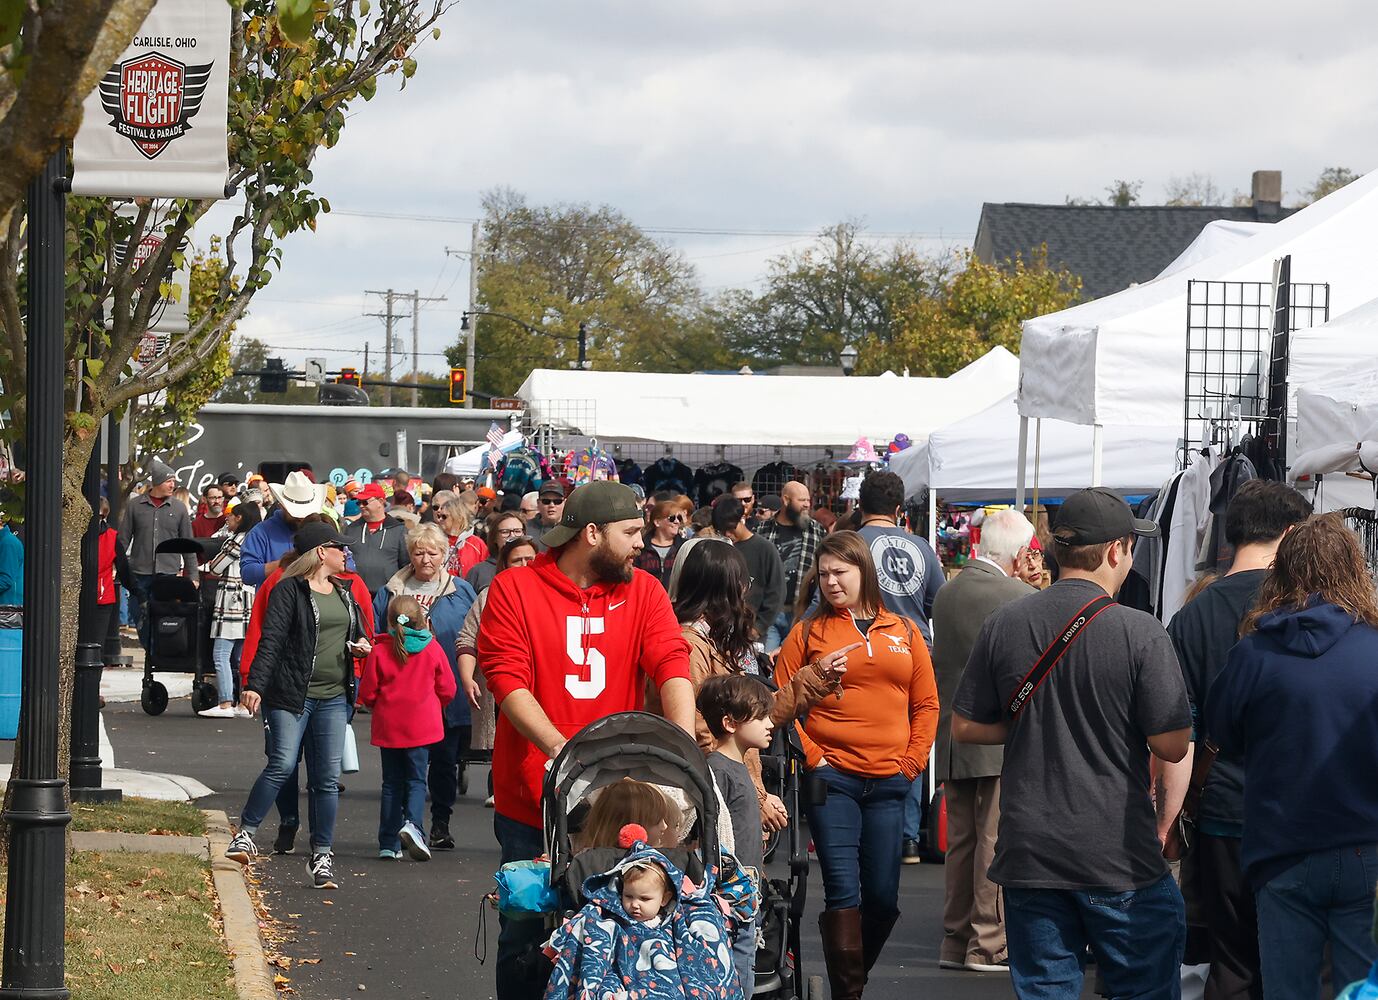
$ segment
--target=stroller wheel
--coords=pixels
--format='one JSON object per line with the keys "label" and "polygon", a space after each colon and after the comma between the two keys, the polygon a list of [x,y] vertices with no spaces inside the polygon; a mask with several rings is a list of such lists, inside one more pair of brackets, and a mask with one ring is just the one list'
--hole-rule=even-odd
{"label": "stroller wheel", "polygon": [[154,716],[160,715],[166,710],[169,698],[166,687],[158,681],[152,681],[143,688],[140,701],[143,709],[147,714]]}
{"label": "stroller wheel", "polygon": [[203,682],[194,685],[191,698],[191,705],[193,712],[199,712],[213,707],[219,703],[217,688],[211,684]]}

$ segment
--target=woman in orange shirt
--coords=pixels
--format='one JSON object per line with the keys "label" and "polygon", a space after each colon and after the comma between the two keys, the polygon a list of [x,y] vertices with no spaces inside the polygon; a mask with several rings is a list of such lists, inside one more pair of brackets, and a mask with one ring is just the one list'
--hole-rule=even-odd
{"label": "woman in orange shirt", "polygon": [[826,800],[806,808],[823,876],[825,905],[819,921],[833,1000],[856,1000],[897,919],[904,802],[912,782],[926,766],[937,728],[938,697],[931,661],[921,634],[911,622],[885,608],[870,550],[858,533],[844,530],[828,536],[819,548],[816,578],[822,599],[817,608],[796,625],[780,649],[775,680],[783,689],[803,666],[816,662],[833,673],[845,672],[839,699],[826,698],[810,710],[806,722],[798,724],[810,774],[828,787]]}

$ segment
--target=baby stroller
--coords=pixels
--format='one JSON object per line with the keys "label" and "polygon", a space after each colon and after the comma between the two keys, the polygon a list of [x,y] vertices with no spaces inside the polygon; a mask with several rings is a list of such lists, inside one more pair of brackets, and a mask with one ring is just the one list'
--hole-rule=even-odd
{"label": "baby stroller", "polygon": [[[661,852],[693,881],[702,885],[706,863],[717,863],[719,852],[717,832],[718,800],[708,762],[691,736],[661,717],[641,712],[624,712],[593,722],[569,740],[547,773],[543,796],[547,853],[551,863],[551,885],[576,907],[582,905],[581,890],[586,877],[611,869],[626,852],[618,848],[595,848],[573,853],[570,816],[580,812],[595,791],[625,778],[682,790],[693,813],[690,841],[698,843],[696,849],[670,848]],[[795,819],[791,824],[791,877],[787,880],[768,880],[762,872],[762,902],[767,946],[758,951],[754,998],[800,996],[798,929],[808,862]],[[793,798],[784,798],[792,817],[798,815],[798,780],[793,777]],[[772,951],[769,946],[772,933],[781,944]]]}
{"label": "baby stroller", "polygon": [[[206,666],[209,662],[209,609],[204,606],[197,588],[190,579],[173,574],[157,574],[151,582],[146,610],[149,620],[149,647],[146,654],[140,703],[148,715],[159,715],[166,710],[169,699],[167,687],[153,678],[154,671],[193,673],[192,710],[199,711],[217,703],[218,697],[215,684],[206,680]],[[202,554],[202,547],[196,539],[173,538],[165,540],[156,547],[156,554]]]}
{"label": "baby stroller", "polygon": [[768,864],[782,860],[789,866],[786,877],[768,877],[763,873],[759,948],[757,956],[755,997],[782,1000],[789,997],[815,999],[823,996],[823,980],[817,975],[804,980],[800,958],[801,950],[800,931],[807,895],[809,860],[806,837],[803,832],[804,793],[801,779],[806,759],[795,726],[788,725],[775,729],[770,747],[761,752],[762,780],[767,791],[778,796],[784,802],[790,821],[784,830],[771,833],[766,845],[765,858]]}

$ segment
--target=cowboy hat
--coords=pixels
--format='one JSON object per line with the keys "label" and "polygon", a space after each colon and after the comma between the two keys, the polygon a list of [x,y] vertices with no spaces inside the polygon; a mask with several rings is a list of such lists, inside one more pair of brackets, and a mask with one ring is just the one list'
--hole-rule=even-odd
{"label": "cowboy hat", "polygon": [[314,483],[306,475],[299,471],[295,471],[288,474],[283,484],[270,484],[271,491],[288,515],[298,518],[321,513],[325,495],[325,487]]}

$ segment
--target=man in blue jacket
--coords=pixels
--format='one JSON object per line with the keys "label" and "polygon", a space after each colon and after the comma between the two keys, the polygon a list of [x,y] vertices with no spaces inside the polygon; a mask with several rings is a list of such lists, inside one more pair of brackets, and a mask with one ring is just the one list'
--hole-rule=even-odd
{"label": "man in blue jacket", "polygon": [[245,583],[256,587],[262,585],[268,575],[278,568],[278,563],[284,553],[291,549],[293,536],[309,515],[321,513],[325,497],[325,486],[316,484],[302,471],[294,471],[287,476],[284,483],[269,485],[278,505],[273,514],[253,527],[244,539],[241,551],[241,575]]}

